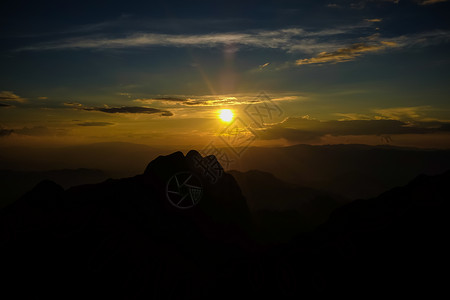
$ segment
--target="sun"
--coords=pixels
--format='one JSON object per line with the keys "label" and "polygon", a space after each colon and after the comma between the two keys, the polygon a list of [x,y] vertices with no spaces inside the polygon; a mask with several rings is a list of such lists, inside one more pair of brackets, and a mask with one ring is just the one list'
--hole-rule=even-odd
{"label": "sun", "polygon": [[224,122],[231,122],[233,120],[234,116],[234,114],[232,110],[228,109],[221,109],[219,113],[219,118]]}

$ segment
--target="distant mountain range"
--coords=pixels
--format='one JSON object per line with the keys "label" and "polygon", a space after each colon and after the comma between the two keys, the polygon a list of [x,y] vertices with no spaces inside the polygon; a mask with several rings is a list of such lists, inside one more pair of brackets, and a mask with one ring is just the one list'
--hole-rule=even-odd
{"label": "distant mountain range", "polygon": [[[351,288],[347,285],[351,283],[355,294],[362,293],[381,287],[377,293],[381,295],[390,290],[402,294],[436,296],[445,291],[447,283],[440,273],[447,268],[445,261],[449,250],[447,239],[450,226],[448,217],[450,196],[450,170],[442,174],[434,176],[420,175],[403,187],[397,187],[375,198],[355,201],[336,209],[328,220],[315,233],[316,242],[323,243],[319,258],[320,266],[324,271],[321,280],[328,282],[328,292],[344,292]],[[303,248],[303,241],[299,238],[297,246]]]}
{"label": "distant mountain range", "polygon": [[338,195],[331,194],[315,189],[301,186],[297,184],[288,183],[277,178],[270,173],[254,170],[243,172],[233,170],[228,172],[236,179],[247,201],[247,204],[251,212],[255,226],[258,226],[260,230],[264,231],[265,236],[275,240],[285,239],[304,231],[309,231],[313,229],[318,225],[326,221],[329,216],[334,209],[350,201]]}
{"label": "distant mountain range", "polygon": [[81,169],[79,168],[101,170],[114,178],[118,178],[130,176],[143,172],[143,167],[150,161],[154,159],[159,155],[174,152],[170,149],[164,149],[157,147],[152,147],[145,145],[121,142],[105,142],[91,144],[67,146],[63,147],[4,147],[0,148],[0,169],[26,171],[41,171],[67,169]]}
{"label": "distant mountain range", "polygon": [[386,146],[350,145],[327,145],[321,146],[301,145],[287,147],[267,148],[249,148],[239,160],[235,168],[240,171],[246,171],[255,169],[268,172],[285,181],[307,187],[315,188],[328,193],[337,194],[349,199],[370,198],[395,187],[406,184],[420,174],[436,175],[450,169],[450,150],[431,150]]}
{"label": "distant mountain range", "polygon": [[[192,150],[185,156],[180,152],[154,159],[141,174],[130,178],[110,179],[101,183],[77,186],[65,190],[53,181],[43,181],[11,205],[0,210],[0,257],[4,258],[0,274],[4,295],[14,292],[15,298],[79,298],[87,295],[105,298],[138,298],[229,299],[237,295],[254,298],[267,297],[279,299],[328,296],[392,295],[433,297],[446,291],[445,262],[447,256],[448,214],[450,171],[436,176],[420,175],[405,186],[395,188],[375,198],[343,204],[336,198],[330,198],[322,204],[310,204],[318,198],[331,196],[315,190],[285,183],[269,174],[257,171],[245,173],[233,172],[237,179],[221,170],[214,158],[201,156]],[[293,220],[291,212],[306,210],[313,214],[314,207],[330,209],[335,203],[340,205],[320,227],[308,233],[298,233],[291,241],[262,240],[261,235],[272,234],[255,222],[254,212],[269,209],[278,216],[270,220]],[[238,181],[247,186],[240,189]]]}
{"label": "distant mountain range", "polygon": [[62,170],[40,171],[22,171],[0,170],[0,191],[1,196],[0,207],[6,206],[16,200],[25,193],[30,190],[40,182],[44,180],[50,180],[56,182],[64,188],[66,189],[70,187],[83,184],[98,183],[107,179],[108,177],[103,171],[88,169],[74,169],[72,170]]}
{"label": "distant mountain range", "polygon": [[[350,145],[324,145],[320,146],[302,145],[270,148],[258,147],[249,148],[228,168],[242,172],[257,170],[272,174],[281,180],[302,187],[320,191],[329,195],[338,195],[351,200],[375,197],[381,193],[398,186],[406,184],[420,174],[435,175],[450,169],[450,150],[439,150],[384,146]],[[160,155],[173,152],[173,149],[166,147],[152,147],[145,145],[126,143],[99,143],[86,145],[46,148],[0,147],[0,170],[8,170],[28,172],[80,168],[102,170],[108,177],[121,178],[141,173],[143,166]]]}

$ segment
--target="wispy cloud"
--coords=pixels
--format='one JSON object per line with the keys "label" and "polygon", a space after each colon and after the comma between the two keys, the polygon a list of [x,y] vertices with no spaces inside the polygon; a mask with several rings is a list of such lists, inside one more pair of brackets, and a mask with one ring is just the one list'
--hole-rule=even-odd
{"label": "wispy cloud", "polygon": [[369,52],[375,52],[383,50],[389,47],[395,47],[397,44],[394,42],[388,42],[382,41],[379,43],[370,44],[364,43],[360,43],[354,44],[346,48],[341,48],[336,51],[332,52],[324,52],[320,53],[316,56],[311,58],[300,59],[296,61],[297,65],[315,64],[330,63],[336,63],[348,61]]}
{"label": "wispy cloud", "polygon": [[391,49],[404,49],[414,47],[425,47],[450,42],[450,31],[440,30],[434,30],[436,31],[424,32],[415,34],[392,37],[383,37],[378,33],[360,39],[362,42],[355,43],[345,47],[342,47],[334,51],[327,51],[321,52],[314,56],[309,58],[299,59],[296,62],[297,65],[335,63],[350,61],[365,54],[385,51]]}
{"label": "wispy cloud", "polygon": [[419,4],[422,5],[429,5],[437,3],[446,2],[449,0],[419,0]]}
{"label": "wispy cloud", "polygon": [[365,21],[358,25],[314,31],[307,31],[301,28],[288,28],[273,30],[258,30],[242,32],[232,32],[201,34],[172,34],[150,33],[134,33],[120,37],[112,37],[86,36],[43,43],[30,46],[19,49],[20,50],[51,50],[74,49],[117,49],[156,46],[185,47],[215,47],[227,44],[232,44],[240,46],[244,46],[264,48],[278,48],[290,51],[295,49],[291,48],[299,43],[304,39],[321,38],[334,36],[350,33],[357,29],[373,26]]}
{"label": "wispy cloud", "polygon": [[55,136],[67,134],[65,129],[49,128],[45,126],[41,126],[25,127],[27,126],[20,128],[11,129],[0,127],[0,137],[4,137],[14,135],[37,136]]}
{"label": "wispy cloud", "polygon": [[84,123],[79,123],[76,125],[81,126],[87,127],[96,126],[107,126],[114,125],[114,123],[106,122],[82,122]]}
{"label": "wispy cloud", "polygon": [[437,111],[441,111],[440,110],[431,106],[412,106],[410,107],[402,107],[380,108],[371,109],[369,113],[336,113],[333,115],[340,117],[339,121],[360,120],[395,120],[405,122],[409,124],[417,124],[423,122],[441,122],[446,123],[450,121],[444,120],[433,117]]}
{"label": "wispy cloud", "polygon": [[166,110],[162,110],[157,108],[144,107],[140,107],[132,106],[134,107],[127,106],[123,106],[121,107],[83,107],[82,110],[89,111],[95,111],[114,114],[119,113],[119,114],[123,113],[132,114],[159,114],[162,116],[171,116],[174,114],[171,112]]}
{"label": "wispy cloud", "polygon": [[26,99],[21,97],[13,92],[11,91],[0,91],[0,101],[8,101],[21,102],[19,103],[25,102]]}
{"label": "wispy cloud", "polygon": [[[65,102],[64,105],[75,109],[87,111],[96,111],[105,113],[110,114],[148,114],[146,115],[158,114],[162,116],[167,117],[173,116],[173,113],[167,110],[152,107],[140,106],[129,106],[111,107],[107,106],[101,107],[96,107],[86,106],[80,103],[74,102]],[[86,122],[78,124],[80,126],[100,126],[113,125],[113,123],[95,122]]]}
{"label": "wispy cloud", "polygon": [[271,64],[268,62],[265,63],[259,66],[258,67],[259,70],[262,70]]}
{"label": "wispy cloud", "polygon": [[[162,116],[173,116],[173,112],[163,109],[142,106],[131,106],[111,107],[107,106],[103,107],[94,107],[86,106],[80,103],[74,102],[65,102],[64,105],[68,107],[79,110],[100,112],[112,114],[159,114]],[[84,126],[102,126],[98,123],[102,123],[104,127],[106,125],[113,125],[112,123],[108,124],[101,122],[85,122],[77,125]]]}
{"label": "wispy cloud", "polygon": [[79,108],[83,107],[83,104],[82,104],[75,102],[64,102],[64,104],[63,102],[64,106],[74,107],[78,107]]}
{"label": "wispy cloud", "polygon": [[[353,26],[349,26],[311,31],[296,27],[272,30],[258,30],[239,32],[226,32],[202,34],[173,34],[151,33],[133,33],[120,37],[88,36],[59,40],[27,46],[17,50],[22,51],[64,50],[85,49],[120,49],[154,47],[195,47],[210,48],[233,44],[236,49],[245,47],[250,48],[278,49],[291,54],[305,54],[310,57],[301,58],[296,61],[296,65],[331,63],[350,61],[364,54],[379,52],[393,48],[400,49],[410,47],[421,47],[450,42],[450,31],[444,30],[437,30],[412,34],[384,37],[379,34],[367,35],[367,31],[360,29],[374,28],[383,19],[379,18],[371,18],[363,21]],[[259,66],[257,70],[268,68],[268,62]]]}
{"label": "wispy cloud", "polygon": [[[169,107],[176,107],[180,105],[185,106],[200,106],[211,107],[218,106],[243,105],[259,103],[266,100],[253,94],[236,94],[232,95],[208,95],[186,96],[169,96],[159,97],[143,98],[132,100],[135,102],[143,104],[152,105],[162,103],[166,104]],[[304,97],[293,95],[283,95],[270,99],[274,101],[288,101],[305,99]]]}
{"label": "wispy cloud", "polygon": [[380,109],[375,109],[373,111],[379,115],[374,118],[380,119],[404,120],[402,121],[420,120],[426,118],[426,113],[432,109],[430,106],[417,106],[413,107],[399,107]]}
{"label": "wispy cloud", "polygon": [[[399,4],[401,0],[358,0],[350,3],[350,7],[353,8],[358,9],[362,9],[366,7],[370,4],[379,4],[384,2],[387,3]],[[414,2],[420,5],[429,5],[437,3],[446,2],[449,0],[409,0],[410,2]],[[403,3],[407,0],[402,0]]]}
{"label": "wispy cloud", "polygon": [[301,118],[291,117],[281,123],[258,132],[258,136],[263,139],[276,139],[283,138],[289,141],[300,142],[305,142],[316,141],[325,136],[348,136],[352,135],[356,136],[369,135],[375,136],[413,134],[450,133],[450,123],[442,122],[421,122],[413,124],[397,120],[389,120],[385,119],[377,120],[349,120],[337,121],[339,120],[323,121],[315,120],[302,117]]}
{"label": "wispy cloud", "polygon": [[382,21],[382,19],[380,18],[374,18],[372,19],[364,19],[368,22],[377,23]]}
{"label": "wispy cloud", "polygon": [[350,1],[350,7],[354,9],[363,9],[369,5],[372,4],[379,4],[384,2],[385,3],[389,4],[390,3],[397,4],[401,1],[399,0],[359,0],[357,1]]}

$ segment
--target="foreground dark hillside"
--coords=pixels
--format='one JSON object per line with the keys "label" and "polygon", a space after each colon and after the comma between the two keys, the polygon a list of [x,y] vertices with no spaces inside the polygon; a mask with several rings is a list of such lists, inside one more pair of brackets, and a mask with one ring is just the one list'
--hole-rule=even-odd
{"label": "foreground dark hillside", "polygon": [[[213,157],[201,157],[194,150],[185,156],[180,152],[158,158],[150,163],[143,174],[134,177],[108,181],[98,184],[77,186],[66,190],[51,181],[42,182],[15,203],[0,211],[0,254],[3,260],[1,272],[2,292],[17,298],[79,298],[87,295],[104,298],[149,298],[164,299],[183,298],[228,299],[236,296],[286,298],[325,295],[385,295],[394,291],[404,296],[423,292],[428,294],[442,292],[445,287],[444,277],[440,275],[446,252],[450,172],[435,176],[419,176],[404,187],[396,188],[373,199],[356,201],[336,209],[325,223],[312,233],[299,235],[288,243],[267,244],[262,242],[258,226],[254,226],[251,211],[235,179],[223,171]],[[299,191],[286,186],[291,198]],[[282,194],[273,201],[284,201]]]}

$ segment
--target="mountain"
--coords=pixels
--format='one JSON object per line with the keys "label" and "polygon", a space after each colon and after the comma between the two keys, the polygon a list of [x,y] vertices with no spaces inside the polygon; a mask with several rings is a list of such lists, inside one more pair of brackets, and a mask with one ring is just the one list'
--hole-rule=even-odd
{"label": "mountain", "polygon": [[[78,299],[83,296],[109,298],[138,298],[229,299],[237,295],[247,298],[269,297],[279,299],[330,296],[392,295],[417,296],[423,293],[430,297],[446,291],[445,262],[448,251],[446,244],[450,172],[434,176],[421,175],[403,187],[398,187],[371,199],[354,201],[336,208],[327,221],[312,232],[298,234],[293,240],[269,244],[261,243],[244,195],[233,176],[225,172],[213,156],[202,157],[196,150],[184,155],[180,152],[158,157],[150,163],[142,174],[124,179],[109,179],[101,183],[77,186],[66,189],[51,181],[41,182],[17,201],[0,211],[0,255],[3,259],[0,273],[4,296],[14,293],[16,298],[53,298]],[[309,191],[285,183],[266,173],[235,174],[267,185],[268,191],[285,190],[292,195]],[[275,201],[283,202],[283,195],[274,193]],[[278,219],[282,220],[287,211],[280,211]]]}
{"label": "mountain", "polygon": [[[225,173],[214,157],[201,157],[197,152],[191,151],[185,156],[180,152],[158,157],[149,164],[143,174],[123,179],[110,179],[101,183],[72,187],[66,190],[52,181],[43,181],[11,205],[0,211],[0,256],[7,259],[2,263],[1,281],[7,292],[14,292],[16,297],[24,296],[78,298],[88,293],[93,296],[110,297],[136,297],[142,295],[157,297],[171,297],[204,298],[220,287],[224,289],[233,281],[230,267],[243,256],[244,250],[252,248],[248,237],[249,215],[245,200],[234,178]],[[192,290],[199,282],[203,283]]]}
{"label": "mountain", "polygon": [[0,204],[1,208],[11,203],[16,200],[26,192],[30,190],[40,182],[47,179],[56,182],[64,188],[84,184],[97,183],[103,181],[109,177],[103,171],[88,169],[67,169],[63,170],[37,171],[24,171],[0,170],[0,188],[2,196]]}
{"label": "mountain", "polygon": [[328,291],[345,292],[350,281],[356,292],[366,292],[380,286],[385,290],[391,289],[410,294],[437,295],[445,290],[446,283],[441,274],[449,249],[446,239],[448,235],[449,221],[448,217],[450,196],[450,170],[440,175],[432,176],[420,175],[403,187],[397,187],[374,198],[366,200],[358,200],[336,209],[327,222],[319,228],[315,236],[324,242],[319,261],[326,270],[321,276],[324,281],[328,282]]}
{"label": "mountain", "polygon": [[[269,173],[286,182],[355,200],[361,198],[372,198],[392,188],[406,184],[420,174],[436,175],[450,169],[450,150],[440,150],[385,146],[351,145],[295,145],[287,147],[250,147],[238,158],[228,157],[235,162],[224,167],[242,172],[257,170]],[[129,143],[110,142],[60,147],[0,147],[0,170],[28,171],[43,171],[61,169],[77,169],[81,168],[101,170],[113,178],[129,177],[143,172],[143,167],[159,155],[173,153],[176,149],[172,146],[152,146]]]}
{"label": "mountain", "polygon": [[55,169],[77,169],[81,168],[101,170],[114,178],[118,178],[131,176],[143,172],[143,166],[163,153],[170,153],[170,150],[157,147],[152,147],[145,145],[121,142],[106,142],[102,143],[98,143],[57,147],[0,147],[0,169],[5,169],[25,171],[45,171]]}
{"label": "mountain", "polygon": [[326,220],[334,209],[343,204],[349,202],[347,199],[315,189],[301,186],[283,181],[269,173],[257,170],[253,170],[246,172],[241,172],[233,170],[227,172],[232,175],[238,183],[247,201],[247,204],[251,212],[254,225],[259,227],[259,231],[264,231],[264,235],[267,237],[272,234],[272,239],[287,239],[300,232],[310,231],[318,225],[326,221]]}
{"label": "mountain", "polygon": [[412,148],[385,146],[351,145],[293,145],[295,146],[269,148],[255,147],[247,149],[239,160],[238,164],[232,168],[242,172],[255,169],[270,173],[282,180],[303,186],[321,190],[331,194],[337,194],[349,199],[370,198],[374,197],[397,186],[405,185],[420,174],[436,175],[450,169],[450,150],[417,149]]}

